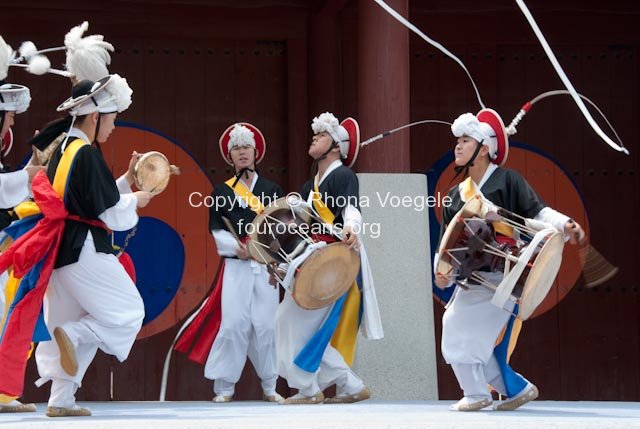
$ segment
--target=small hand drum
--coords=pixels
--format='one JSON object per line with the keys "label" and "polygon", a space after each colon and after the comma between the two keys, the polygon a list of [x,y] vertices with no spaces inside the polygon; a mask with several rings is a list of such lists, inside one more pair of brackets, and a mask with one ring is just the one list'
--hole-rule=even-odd
{"label": "small hand drum", "polygon": [[134,178],[136,186],[141,190],[158,194],[162,192],[168,185],[171,173],[170,164],[168,160],[162,153],[155,151],[151,151],[144,154],[138,161],[135,167]]}

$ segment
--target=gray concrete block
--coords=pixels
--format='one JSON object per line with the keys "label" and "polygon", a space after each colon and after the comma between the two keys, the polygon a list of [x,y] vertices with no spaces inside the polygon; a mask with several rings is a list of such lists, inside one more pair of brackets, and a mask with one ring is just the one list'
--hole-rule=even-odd
{"label": "gray concrete block", "polygon": [[[361,202],[367,202],[361,208],[364,226],[361,236],[370,260],[386,338],[378,341],[368,341],[360,336],[354,368],[372,390],[375,399],[390,400],[432,400],[438,398],[431,272],[432,268],[429,249],[429,218],[425,199],[428,195],[426,177],[418,174],[359,174]],[[380,227],[376,234],[376,224]]]}

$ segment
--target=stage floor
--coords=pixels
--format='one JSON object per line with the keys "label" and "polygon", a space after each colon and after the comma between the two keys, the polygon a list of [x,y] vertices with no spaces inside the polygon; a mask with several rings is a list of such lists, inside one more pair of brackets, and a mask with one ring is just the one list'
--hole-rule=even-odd
{"label": "stage floor", "polygon": [[13,414],[0,414],[0,429],[12,428],[109,429],[117,428],[160,429],[189,428],[195,429],[216,428],[251,429],[255,428],[300,429],[306,428],[321,429],[333,428],[358,429],[450,428],[461,429],[527,429],[554,428],[599,429],[618,428],[623,429],[640,428],[640,403],[618,402],[570,402],[540,401],[529,404],[514,412],[500,412],[489,410],[472,413],[448,412],[448,406],[453,401],[370,401],[349,405],[329,405],[283,406],[260,402],[246,401],[224,404],[201,402],[105,402],[80,403],[93,411],[93,417],[59,418],[49,418],[44,415],[46,404],[39,404],[37,413]]}

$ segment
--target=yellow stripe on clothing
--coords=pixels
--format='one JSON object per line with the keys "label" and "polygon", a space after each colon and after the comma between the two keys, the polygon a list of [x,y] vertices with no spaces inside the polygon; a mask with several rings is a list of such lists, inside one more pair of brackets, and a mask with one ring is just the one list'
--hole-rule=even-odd
{"label": "yellow stripe on clothing", "polygon": [[348,365],[352,366],[354,359],[357,339],[357,335],[359,327],[359,317],[361,301],[361,293],[359,290],[358,285],[354,282],[349,291],[345,301],[340,320],[331,340],[331,345],[341,354]]}
{"label": "yellow stripe on clothing", "polygon": [[[513,325],[509,342],[507,357],[507,363],[516,347],[517,342],[522,326],[522,319],[516,318]],[[469,176],[461,185],[461,189],[460,193],[462,198],[465,202],[470,200],[477,195],[476,185]],[[513,237],[513,228],[505,223],[499,222],[493,222],[493,225],[495,232],[509,237]],[[496,346],[502,342],[507,327],[505,326],[498,338],[496,342]]]}
{"label": "yellow stripe on clothing", "polygon": [[40,209],[34,201],[24,201],[14,208],[14,212],[15,212],[19,219],[23,219],[32,215],[40,214]]}
{"label": "yellow stripe on clothing", "polygon": [[[73,160],[78,151],[84,146],[89,144],[80,139],[76,139],[68,145],[58,165],[54,179],[53,187],[57,194],[63,199],[66,186]],[[5,309],[0,326],[0,331],[4,329],[9,308],[13,303],[16,294],[20,286],[21,278],[15,278],[12,271],[5,287]],[[33,215],[39,214],[41,211],[35,202],[28,201],[20,204],[14,209],[20,219]],[[18,398],[0,394],[0,403],[7,403]],[[34,344],[32,341],[27,359],[32,355],[34,348]]]}
{"label": "yellow stripe on clothing", "polygon": [[[236,175],[224,183],[227,185],[233,190],[235,194],[245,202],[251,210],[258,214],[262,213],[264,211],[264,207],[261,202],[259,198],[254,195],[245,185],[241,180],[238,180]],[[232,186],[235,180],[236,182],[235,186]]]}
{"label": "yellow stripe on clothing", "polygon": [[64,193],[72,164],[76,154],[84,146],[90,144],[80,139],[76,139],[67,145],[58,165],[52,186],[58,195],[62,198],[64,198]]}
{"label": "yellow stripe on clothing", "polygon": [[321,195],[319,191],[319,187],[316,183],[315,185],[312,199],[314,207],[324,222],[328,224],[332,225],[335,219],[335,215],[331,211],[324,203],[322,200]]}
{"label": "yellow stripe on clothing", "polygon": [[[331,340],[331,344],[342,356],[348,365],[352,366],[354,360],[359,326],[359,318],[361,302],[361,293],[355,281],[348,292],[338,324]],[[314,189],[312,200],[316,210],[325,223],[333,225],[335,216],[322,200],[317,183]]]}
{"label": "yellow stripe on clothing", "polygon": [[[460,194],[464,203],[469,201],[478,194],[476,186],[471,177],[469,177],[462,182]],[[513,237],[513,228],[510,226],[502,222],[492,222],[495,232],[508,237]]]}
{"label": "yellow stripe on clothing", "polygon": [[[509,341],[507,356],[507,364],[509,361],[511,356],[515,349],[522,327],[522,319],[516,318],[513,324]],[[496,342],[496,346],[502,342],[507,326],[505,326],[499,336]]]}

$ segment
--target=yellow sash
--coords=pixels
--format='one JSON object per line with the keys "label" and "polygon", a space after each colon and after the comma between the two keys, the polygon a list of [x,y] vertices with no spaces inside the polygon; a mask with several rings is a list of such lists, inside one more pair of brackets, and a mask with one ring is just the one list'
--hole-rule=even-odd
{"label": "yellow sash", "polygon": [[[522,319],[516,318],[512,329],[508,347],[507,362],[508,362],[515,348],[522,326]],[[470,176],[462,184],[461,195],[465,201],[468,201],[476,195],[476,187]],[[509,237],[513,237],[513,228],[510,226],[501,222],[494,222],[493,225],[496,232]],[[506,331],[506,326],[502,331],[497,340],[496,345],[500,344]]]}
{"label": "yellow sash", "polygon": [[[338,325],[335,330],[331,340],[331,344],[342,356],[348,365],[352,366],[355,355],[357,336],[359,325],[359,320],[361,301],[361,293],[355,281],[350,288],[346,299],[343,308]],[[312,197],[314,207],[324,222],[333,225],[335,216],[322,200],[317,183]]]}
{"label": "yellow sash", "polygon": [[[64,193],[73,160],[78,151],[84,146],[89,144],[81,139],[77,139],[68,144],[64,152],[58,165],[52,186],[60,198],[64,198]],[[20,219],[40,213],[40,209],[34,201],[25,201],[16,206],[14,210]]]}
{"label": "yellow sash", "polygon": [[[476,194],[476,186],[470,176],[464,181],[462,182],[462,186],[461,195],[465,202],[471,200]],[[510,226],[502,222],[493,222],[494,230],[498,233],[508,237],[513,237],[513,228]]]}
{"label": "yellow sash", "polygon": [[[259,214],[264,211],[264,207],[259,198],[254,195],[245,185],[241,180],[238,180],[235,176],[224,183],[227,185],[233,190],[235,194],[245,202],[249,208],[257,214]],[[235,187],[232,183],[237,180]]]}
{"label": "yellow sash", "polygon": [[[72,143],[68,144],[58,166],[54,179],[53,188],[60,197],[63,198],[72,162],[80,148],[88,144],[80,139],[75,139]],[[12,303],[19,288],[21,279],[14,277],[12,269],[10,273],[5,289],[5,309],[2,320],[0,324],[0,332],[4,329],[9,308]],[[40,210],[35,202],[27,201],[16,206],[14,210],[20,219],[32,215],[39,214]],[[9,398],[8,396],[0,394],[0,403],[5,403],[16,398]],[[30,357],[34,348],[32,344],[27,356]]]}
{"label": "yellow sash", "polygon": [[335,219],[335,215],[331,211],[324,203],[322,200],[318,184],[314,184],[314,191],[312,197],[314,207],[318,213],[325,223],[332,225]]}

